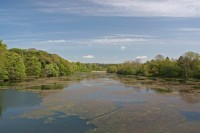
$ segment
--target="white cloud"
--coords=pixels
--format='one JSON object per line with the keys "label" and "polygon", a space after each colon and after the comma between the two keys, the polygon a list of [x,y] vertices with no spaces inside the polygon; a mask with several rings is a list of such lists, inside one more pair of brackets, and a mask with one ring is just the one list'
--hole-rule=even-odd
{"label": "white cloud", "polygon": [[129,38],[123,37],[125,38],[110,37],[106,37],[102,38],[98,38],[89,40],[91,44],[100,44],[115,45],[125,45],[138,42],[142,42],[146,41],[145,39],[141,38]]}
{"label": "white cloud", "polygon": [[137,56],[136,59],[137,60],[140,62],[144,62],[143,63],[147,61],[148,59],[148,57],[146,56]]}
{"label": "white cloud", "polygon": [[136,59],[147,59],[149,57],[145,56],[137,56]]}
{"label": "white cloud", "polygon": [[200,15],[200,1],[198,0],[88,0],[84,1],[80,1],[80,3],[67,1],[67,2],[63,1],[47,3],[40,3],[40,10],[43,11],[50,13],[73,13],[85,15],[100,16],[155,16],[176,17],[199,17]]}
{"label": "white cloud", "polygon": [[96,0],[90,0],[93,2],[104,6],[105,7],[110,7],[113,11],[114,12],[118,12],[122,15],[124,16],[127,12],[127,16],[164,16],[181,17],[185,17],[200,16],[200,1],[198,0],[108,0],[100,0],[102,1]]}
{"label": "white cloud", "polygon": [[87,59],[91,59],[96,58],[92,55],[86,55],[81,58]]}
{"label": "white cloud", "polygon": [[122,51],[126,49],[128,47],[124,46],[121,46],[120,48]]}
{"label": "white cloud", "polygon": [[110,45],[123,46],[125,47],[120,47],[124,50],[126,45],[129,45],[136,44],[144,42],[151,41],[153,37],[146,35],[122,35],[118,34],[118,35],[105,36],[99,37],[88,39],[82,39],[66,40],[51,40],[41,41],[38,43],[43,44],[55,44],[57,43],[78,45],[91,45],[89,46],[96,45]]}
{"label": "white cloud", "polygon": [[[117,35],[113,35],[107,36],[99,37],[91,39],[87,39],[89,40],[85,41],[91,44],[95,44],[108,45],[114,45],[123,46],[125,47],[126,45],[130,45],[139,43],[148,41],[152,40],[153,37],[151,37],[147,35],[133,35],[129,34],[131,35],[119,34],[115,34]],[[125,49],[123,47],[121,48]]]}
{"label": "white cloud", "polygon": [[187,31],[185,32],[189,31],[188,32],[196,31],[200,31],[200,28],[180,28],[182,29],[178,29],[178,31]]}
{"label": "white cloud", "polygon": [[68,41],[64,40],[48,40],[40,42],[41,44],[45,44],[56,43],[66,43]]}

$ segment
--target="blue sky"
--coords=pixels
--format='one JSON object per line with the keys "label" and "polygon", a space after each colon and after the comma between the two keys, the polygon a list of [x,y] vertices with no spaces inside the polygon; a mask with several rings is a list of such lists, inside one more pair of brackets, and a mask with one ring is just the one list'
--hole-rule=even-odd
{"label": "blue sky", "polygon": [[200,53],[200,0],[113,0],[31,0],[7,0],[5,1],[1,1],[0,7],[0,37],[7,44],[9,48],[17,47],[18,48],[35,48],[58,54],[64,58],[71,61],[107,63],[120,63],[129,60],[134,60],[138,58],[145,60],[154,58],[158,53],[171,58],[176,58],[188,51],[192,51]]}

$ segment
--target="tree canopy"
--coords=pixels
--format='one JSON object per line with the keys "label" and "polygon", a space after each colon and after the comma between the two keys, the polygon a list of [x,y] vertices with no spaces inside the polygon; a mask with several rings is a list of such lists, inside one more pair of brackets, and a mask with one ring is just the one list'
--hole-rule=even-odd
{"label": "tree canopy", "polygon": [[48,77],[61,76],[65,76],[70,74],[76,71],[78,71],[82,69],[82,63],[80,67],[76,63],[72,63],[66,60],[55,54],[51,54],[47,52],[41,50],[33,49],[35,48],[27,49],[21,49],[17,48],[7,49],[7,45],[2,42],[4,41],[0,40],[0,61],[1,59],[0,66],[0,81],[5,81],[22,80],[26,78],[27,77]]}
{"label": "tree canopy", "polygon": [[158,55],[153,59],[142,64],[143,63],[138,63],[137,61],[133,62],[126,62],[122,64],[114,65],[109,66],[109,67],[106,72],[115,73],[129,75],[137,75],[154,77],[169,78],[181,78],[185,79],[192,78],[200,78],[200,54],[193,52],[189,51],[181,56],[177,59],[169,59],[167,56],[166,58],[162,55]]}
{"label": "tree canopy", "polygon": [[47,52],[33,48],[27,49],[21,49],[17,48],[7,49],[7,45],[3,43],[3,40],[0,40],[0,82],[5,81],[9,81],[22,80],[27,78],[25,77],[51,77],[66,76],[73,73],[78,71],[82,72],[97,71],[107,71],[108,73],[112,73],[129,75],[148,76],[152,77],[171,78],[181,78],[185,79],[192,78],[200,78],[200,54],[190,51],[184,54],[177,59],[170,59],[159,54],[155,56],[155,58],[151,60],[144,63],[137,61],[128,61],[124,63],[120,64],[108,64],[88,63],[82,64],[84,63],[76,62],[76,63],[68,61],[55,54],[51,54]]}

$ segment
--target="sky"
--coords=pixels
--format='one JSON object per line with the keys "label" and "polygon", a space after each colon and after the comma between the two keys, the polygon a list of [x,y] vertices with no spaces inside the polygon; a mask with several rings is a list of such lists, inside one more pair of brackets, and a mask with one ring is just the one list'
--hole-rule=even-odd
{"label": "sky", "polygon": [[79,61],[85,63],[120,63],[131,60],[140,59],[144,61],[152,59],[158,54],[159,54],[173,58],[177,58],[186,52],[191,51],[200,53],[200,0],[0,0],[0,39],[3,39],[8,46],[8,48],[24,48],[22,49],[35,48],[57,54],[66,59],[74,62]]}

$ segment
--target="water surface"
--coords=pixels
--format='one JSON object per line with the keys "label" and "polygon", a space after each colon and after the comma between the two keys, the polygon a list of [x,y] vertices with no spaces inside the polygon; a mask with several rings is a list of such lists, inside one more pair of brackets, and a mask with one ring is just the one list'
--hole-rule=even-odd
{"label": "water surface", "polygon": [[76,133],[83,133],[92,128],[94,128],[95,127],[91,125],[87,125],[86,120],[82,120],[77,116],[67,116],[64,114],[60,112],[54,112],[54,114],[49,117],[44,117],[40,119],[35,119],[17,118],[15,117],[26,112],[30,112],[34,110],[40,110],[40,104],[42,100],[41,96],[36,93],[35,93],[28,91],[19,91],[11,89],[7,89],[9,90],[4,90],[0,91],[0,133],[53,133],[57,133],[55,132],[64,133]]}
{"label": "water surface", "polygon": [[137,85],[133,85],[131,81],[126,83],[120,79],[104,74],[99,76],[95,75],[96,76],[85,75],[86,78],[79,82],[75,82],[71,83],[66,86],[64,85],[55,88],[58,89],[51,89],[54,87],[35,87],[37,88],[42,88],[35,91],[28,91],[5,90],[0,92],[1,107],[0,128],[2,133],[11,133],[18,130],[21,133],[30,132],[45,133],[50,132],[54,133],[58,132],[77,133],[87,132],[96,133],[108,132],[115,133],[166,133],[172,132],[179,133],[199,133],[200,129],[200,103],[198,94],[191,94],[174,92],[162,93],[153,89],[145,87],[145,85],[138,83]]}

